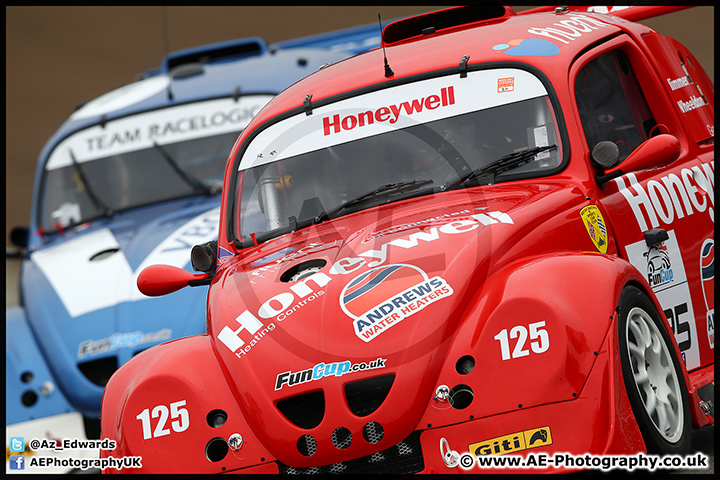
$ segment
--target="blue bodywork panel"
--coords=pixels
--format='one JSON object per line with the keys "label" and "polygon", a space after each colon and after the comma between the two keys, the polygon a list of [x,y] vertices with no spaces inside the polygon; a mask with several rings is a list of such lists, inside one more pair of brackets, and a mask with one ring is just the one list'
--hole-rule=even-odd
{"label": "blue bodywork panel", "polygon": [[[35,336],[31,330],[22,308],[16,307],[9,307],[6,311],[6,424],[16,423],[18,419],[29,420],[73,411],[74,409],[62,392],[55,384],[54,379],[37,347]],[[53,390],[46,394],[49,387]]]}

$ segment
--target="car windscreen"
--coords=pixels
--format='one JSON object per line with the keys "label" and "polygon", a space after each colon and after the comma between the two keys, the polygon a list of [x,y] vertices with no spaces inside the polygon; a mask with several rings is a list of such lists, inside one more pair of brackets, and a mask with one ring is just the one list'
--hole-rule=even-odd
{"label": "car windscreen", "polygon": [[525,70],[497,69],[469,73],[467,78],[441,77],[373,92],[316,108],[311,115],[302,113],[272,125],[253,138],[240,158],[235,218],[235,236],[242,241],[271,232],[281,234],[297,227],[414,196],[548,174],[559,166],[563,158],[556,119],[548,93],[539,79]]}
{"label": "car windscreen", "polygon": [[266,95],[238,98],[215,99],[145,112],[112,120],[74,133],[63,140],[55,147],[46,162],[42,178],[38,216],[38,225],[47,232],[66,228],[121,211],[193,195],[215,195],[221,191],[225,165],[230,151],[240,132],[257,112],[272,96]]}

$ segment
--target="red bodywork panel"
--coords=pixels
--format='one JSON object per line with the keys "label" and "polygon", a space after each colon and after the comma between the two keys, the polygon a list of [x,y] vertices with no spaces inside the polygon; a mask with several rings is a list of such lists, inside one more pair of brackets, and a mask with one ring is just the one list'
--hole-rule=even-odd
{"label": "red bodywork panel", "polygon": [[[144,472],[189,473],[277,473],[279,467],[305,468],[350,462],[399,445],[422,449],[422,473],[463,473],[443,461],[443,440],[455,452],[506,453],[526,450],[510,446],[520,435],[541,432],[542,442],[528,451],[609,454],[643,453],[646,449],[625,392],[619,358],[616,308],[624,286],[635,285],[649,296],[675,340],[672,347],[685,366],[683,373],[695,428],[715,421],[701,410],[696,389],[708,382],[714,372],[713,234],[714,216],[714,87],[695,59],[679,43],[618,17],[640,19],[650,11],[628,10],[615,16],[590,13],[528,13],[517,15],[508,9],[503,16],[404,39],[397,36],[386,46],[316,72],[276,97],[258,114],[233,147],[226,170],[220,226],[218,267],[208,293],[207,334],[171,342],[145,351],[113,374],[103,398],[102,435],[119,441],[114,455],[142,455]],[[242,248],[232,242],[238,158],[257,133],[295,109],[313,110],[311,105],[385,85],[408,85],[428,72],[457,69],[465,56],[468,67],[481,64],[540,72],[550,85],[569,160],[561,171],[543,178],[530,178],[427,195],[362,210]],[[630,61],[661,132],[677,138],[668,143],[670,164],[630,172],[621,162],[604,183],[597,181],[579,111],[575,86],[583,67],[603,53],[619,51]],[[653,268],[644,233],[661,228],[668,232],[663,271]],[[377,405],[357,405],[361,390],[378,392],[390,384]],[[436,396],[441,385],[468,403],[458,408]],[[307,277],[293,281],[292,274],[309,261],[319,268]],[[243,447],[228,451],[226,439],[240,433]],[[227,421],[213,427],[212,412],[223,410]],[[475,362],[470,372],[462,369],[468,356]],[[384,54],[394,75],[385,77]],[[527,39],[537,40],[512,54]],[[688,59],[686,75],[678,59]]]}

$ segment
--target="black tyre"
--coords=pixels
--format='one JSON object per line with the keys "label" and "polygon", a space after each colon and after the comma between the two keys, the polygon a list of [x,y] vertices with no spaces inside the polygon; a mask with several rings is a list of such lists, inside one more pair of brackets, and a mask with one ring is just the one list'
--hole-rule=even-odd
{"label": "black tyre", "polygon": [[662,454],[687,454],[690,448],[692,427],[686,387],[679,362],[669,336],[653,304],[645,294],[636,287],[628,286],[622,291],[619,307],[618,326],[620,355],[625,386],[633,412],[649,453]]}

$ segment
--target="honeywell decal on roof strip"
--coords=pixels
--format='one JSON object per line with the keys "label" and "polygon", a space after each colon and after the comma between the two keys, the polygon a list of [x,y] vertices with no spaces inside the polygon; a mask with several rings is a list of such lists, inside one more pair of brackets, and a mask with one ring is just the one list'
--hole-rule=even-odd
{"label": "honeywell decal on roof strip", "polygon": [[331,134],[371,125],[376,122],[388,122],[393,125],[398,121],[401,115],[408,116],[421,113],[423,109],[428,110],[455,105],[454,86],[440,88],[440,95],[432,94],[422,98],[406,101],[396,105],[383,106],[375,110],[367,110],[342,117],[338,114],[323,117],[323,132],[326,136]]}
{"label": "honeywell decal on roof strip", "polygon": [[55,148],[46,165],[47,171],[72,165],[70,150],[79,163],[86,162],[137,150],[153,148],[153,142],[163,145],[242,130],[265,104],[271,99],[271,95],[242,96],[237,102],[229,98],[198,102],[149,112],[109,121],[103,126],[98,125],[81,131],[65,139]]}
{"label": "honeywell decal on roof strip", "polygon": [[[239,171],[327,147],[416,125],[545,95],[547,91],[539,79],[530,73],[523,70],[505,68],[472,72],[462,79],[457,74],[425,80],[389,88],[358,96],[327,105],[313,108],[312,116],[301,113],[269,127],[254,138],[241,159]],[[497,92],[498,79],[514,77],[514,91]]]}

